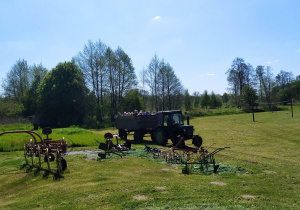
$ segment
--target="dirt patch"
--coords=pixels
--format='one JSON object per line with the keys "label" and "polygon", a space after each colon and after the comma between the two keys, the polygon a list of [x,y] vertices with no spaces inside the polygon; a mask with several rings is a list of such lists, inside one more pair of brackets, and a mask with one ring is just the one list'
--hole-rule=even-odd
{"label": "dirt patch", "polygon": [[216,185],[225,186],[227,184],[223,182],[209,182],[212,184]]}
{"label": "dirt patch", "polygon": [[277,174],[277,172],[275,171],[264,170],[263,172],[267,174]]}
{"label": "dirt patch", "polygon": [[155,189],[161,190],[165,190],[166,188],[166,186],[156,186]]}
{"label": "dirt patch", "polygon": [[147,197],[144,195],[136,195],[132,197],[134,198],[132,199],[139,200],[147,200]]}
{"label": "dirt patch", "polygon": [[73,155],[84,154],[88,154],[86,155],[91,154],[96,154],[100,152],[93,150],[82,150],[80,151],[76,151],[68,152],[67,155]]}
{"label": "dirt patch", "polygon": [[242,195],[242,197],[250,200],[255,199],[255,196],[251,195]]}
{"label": "dirt patch", "polygon": [[161,169],[164,171],[169,171],[171,169],[165,168]]}

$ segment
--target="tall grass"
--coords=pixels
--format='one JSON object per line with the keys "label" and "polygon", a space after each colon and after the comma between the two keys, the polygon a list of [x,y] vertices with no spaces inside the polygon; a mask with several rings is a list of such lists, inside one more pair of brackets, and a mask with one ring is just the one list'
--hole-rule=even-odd
{"label": "tall grass", "polygon": [[33,130],[33,126],[29,124],[21,124],[18,123],[14,124],[10,124],[0,125],[0,133],[5,131],[20,130]]}
{"label": "tall grass", "polygon": [[75,134],[87,133],[91,133],[92,132],[85,129],[75,126],[72,126],[68,128],[63,128],[55,129],[55,133],[58,134],[70,135]]}
{"label": "tall grass", "polygon": [[[52,134],[49,135],[49,138],[52,138],[52,140],[62,140],[63,136],[67,141],[68,145],[71,147],[86,146],[90,146],[97,145],[95,138],[99,141],[104,141],[103,135],[96,134],[91,131],[81,128],[74,126],[68,128],[64,128],[52,129]],[[30,143],[31,136],[25,133],[21,133],[17,134],[6,134],[0,135],[0,152],[7,151],[15,151],[24,149],[24,144]],[[26,130],[32,130],[34,126],[26,124],[12,124],[8,125],[0,125],[0,133],[5,131]],[[41,129],[36,131],[42,138],[46,138]],[[38,138],[37,141],[41,141]]]}
{"label": "tall grass", "polygon": [[[257,108],[251,109],[238,108],[235,106],[229,106],[227,107],[223,106],[219,108],[212,109],[196,108],[193,109],[188,112],[191,117],[191,118],[207,116],[216,116],[225,115],[242,114],[256,112],[254,113],[261,112],[269,112],[270,110],[268,106],[266,105],[264,105]],[[284,105],[278,105],[276,109],[278,111],[286,111],[291,109],[290,105],[282,106]]]}

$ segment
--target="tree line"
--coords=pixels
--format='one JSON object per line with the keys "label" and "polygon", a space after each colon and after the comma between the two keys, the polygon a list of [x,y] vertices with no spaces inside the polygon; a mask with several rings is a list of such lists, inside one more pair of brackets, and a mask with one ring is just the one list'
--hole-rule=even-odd
{"label": "tree line", "polygon": [[120,46],[114,51],[100,40],[96,42],[89,41],[83,48],[71,61],[57,64],[57,66],[49,71],[41,64],[28,65],[26,60],[20,58],[11,68],[2,84],[5,93],[0,97],[0,118],[19,116],[27,118],[41,126],[64,127],[72,125],[77,125],[95,128],[110,126],[116,114],[136,110],[150,110],[150,112],[166,110],[182,109],[186,110],[209,109],[219,108],[223,105],[246,106],[250,108],[259,103],[266,104],[270,109],[277,102],[288,101],[292,99],[300,100],[300,75],[295,78],[291,72],[282,71],[274,77],[271,66],[257,66],[255,70],[251,64],[245,62],[243,58],[234,59],[230,68],[226,71],[227,79],[229,85],[228,92],[222,95],[218,95],[213,92],[209,93],[206,89],[201,95],[199,91],[191,94],[183,87],[180,80],[176,75],[171,65],[163,59],[158,58],[156,54],[151,58],[149,64],[144,68],[137,75],[131,59]]}
{"label": "tree line", "polygon": [[180,109],[183,105],[184,89],[179,79],[170,64],[159,58],[155,54],[147,67],[143,69],[138,77],[137,76],[131,59],[125,51],[119,46],[115,51],[99,40],[98,42],[89,41],[83,48],[71,61],[57,64],[57,66],[49,71],[41,64],[29,66],[26,60],[20,59],[13,65],[2,84],[5,93],[0,98],[0,117],[8,117],[19,116],[30,118],[34,122],[42,126],[63,127],[71,125],[78,125],[90,127],[103,127],[114,121],[114,117],[118,112],[133,111],[134,109],[141,110],[159,111],[167,109]]}
{"label": "tree line", "polygon": [[233,104],[239,106],[247,105],[250,107],[255,104],[265,104],[270,109],[278,103],[280,102],[285,103],[292,100],[292,99],[300,101],[300,75],[294,77],[293,73],[282,70],[275,76],[272,72],[272,68],[269,66],[264,66],[260,65],[255,68],[250,64],[245,62],[243,58],[236,57],[233,61],[231,67],[226,71],[227,76],[227,80],[229,85],[230,99]]}

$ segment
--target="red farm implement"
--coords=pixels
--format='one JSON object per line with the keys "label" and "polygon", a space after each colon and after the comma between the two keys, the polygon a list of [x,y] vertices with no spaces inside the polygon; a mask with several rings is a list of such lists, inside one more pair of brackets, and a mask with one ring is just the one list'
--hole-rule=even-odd
{"label": "red farm implement", "polygon": [[[0,133],[0,135],[9,134],[14,134],[27,133],[32,137],[28,143],[24,145],[25,166],[29,171],[33,168],[37,168],[37,171],[45,171],[44,176],[48,176],[49,174],[53,174],[55,178],[60,178],[67,167],[67,162],[62,156],[67,153],[68,145],[64,138],[61,140],[52,140],[49,136],[52,132],[51,128],[43,128],[43,134],[48,137],[44,139],[36,132],[28,130],[12,131],[7,131]],[[47,167],[43,167],[44,163],[46,163]],[[51,165],[53,167],[54,164],[54,169],[51,169]],[[35,160],[38,159],[38,161]]]}

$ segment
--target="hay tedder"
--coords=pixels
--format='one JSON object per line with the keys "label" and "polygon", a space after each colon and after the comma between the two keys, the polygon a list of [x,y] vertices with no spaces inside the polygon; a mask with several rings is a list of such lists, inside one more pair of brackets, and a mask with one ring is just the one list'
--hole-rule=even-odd
{"label": "hay tedder", "polygon": [[[36,168],[38,173],[40,171],[45,171],[44,176],[48,176],[49,174],[53,174],[55,178],[61,178],[63,174],[67,167],[67,162],[62,156],[66,154],[68,149],[67,143],[63,136],[62,140],[52,140],[49,136],[52,132],[51,128],[47,127],[43,129],[42,133],[48,137],[44,139],[36,132],[28,130],[12,131],[8,131],[0,133],[0,135],[8,134],[25,133],[29,134],[32,138],[29,143],[24,145],[24,152],[25,162],[24,166],[30,171],[32,168]],[[36,160],[34,157],[38,157],[38,163]],[[46,163],[47,167],[43,167],[44,163]],[[55,167],[52,170],[51,167]]]}
{"label": "hay tedder", "polygon": [[[211,165],[213,169],[213,173],[217,173],[219,166],[216,162],[214,155],[219,152],[230,147],[226,147],[218,148],[211,152],[208,152],[208,149],[214,144],[212,144],[206,149],[199,144],[200,146],[196,148],[187,147],[183,148],[179,148],[175,145],[169,150],[163,150],[145,145],[145,151],[149,153],[153,153],[153,158],[155,159],[160,158],[164,158],[167,163],[178,164],[183,165],[182,169],[182,173],[187,174],[191,173],[194,170],[198,170],[203,172],[206,171],[206,173]],[[183,141],[182,137],[178,136],[178,142]]]}
{"label": "hay tedder", "polygon": [[[105,139],[105,143],[101,143],[97,140],[94,140],[98,143],[99,143],[98,149],[102,150],[100,151],[102,152],[98,153],[98,157],[101,159],[105,159],[107,155],[114,154],[121,157],[126,155],[126,153],[125,152],[130,150],[131,148],[131,142],[128,140],[124,141],[126,142],[122,144],[119,144],[119,140],[118,139],[119,135],[117,134],[105,133],[104,137]],[[113,139],[115,136],[117,144],[115,144],[113,143]]]}

